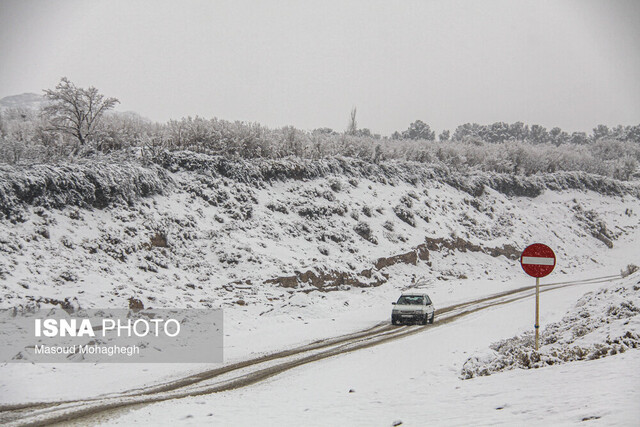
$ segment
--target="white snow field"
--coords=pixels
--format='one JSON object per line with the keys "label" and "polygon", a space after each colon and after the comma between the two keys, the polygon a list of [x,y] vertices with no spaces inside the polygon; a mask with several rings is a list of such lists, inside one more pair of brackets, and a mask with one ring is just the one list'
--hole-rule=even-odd
{"label": "white snow field", "polygon": [[[133,297],[148,307],[224,308],[224,364],[389,322],[391,302],[422,278],[437,308],[534,284],[523,272],[515,255],[530,243],[541,242],[555,249],[559,264],[543,284],[619,274],[629,263],[639,264],[640,201],[634,194],[604,194],[579,189],[543,192],[535,197],[510,196],[488,187],[475,196],[439,180],[418,181],[338,177],[280,181],[251,185],[184,171],[172,171],[172,190],[133,202],[95,209],[68,206],[60,209],[27,205],[20,221],[0,220],[0,308],[66,305],[87,308],[126,308]],[[537,424],[574,423],[593,416],[592,422],[628,424],[639,416],[633,400],[639,372],[637,350],[592,361],[581,361],[535,370],[516,370],[463,381],[459,378],[463,364],[474,354],[485,354],[492,343],[529,331],[534,323],[532,299],[496,307],[391,343],[299,367],[254,386],[223,393],[148,406],[107,421],[126,424],[309,425],[389,425],[400,419],[405,425],[522,423]],[[221,365],[173,364],[46,364],[6,363],[0,366],[0,404],[88,398],[158,383]],[[591,284],[543,293],[542,326],[561,319],[583,293],[603,285]],[[378,259],[408,253],[438,239],[448,244],[429,250],[428,258],[376,266]],[[295,278],[304,272],[338,272],[356,281],[318,286]]]}
{"label": "white snow field", "polygon": [[[487,350],[489,343],[532,329],[533,298],[484,310],[451,323],[430,328],[410,337],[299,367],[253,386],[221,393],[169,401],[93,419],[106,425],[264,425],[293,426],[337,425],[390,426],[400,422],[408,426],[431,425],[569,425],[586,421],[599,425],[636,425],[640,419],[640,350],[634,349],[595,360],[574,362],[527,370],[520,369],[467,380],[461,380],[461,368],[470,355]],[[575,310],[577,296],[589,290],[597,290],[602,284],[556,290],[542,295],[541,314],[544,324],[561,320],[567,310]],[[640,273],[608,285],[603,289],[619,289],[622,285],[633,292],[633,298],[626,301],[640,308]],[[616,298],[597,298],[598,293],[592,292],[594,310],[605,311],[610,303],[620,303]],[[626,327],[640,337],[640,318],[637,311],[630,326],[617,325],[620,333]]]}

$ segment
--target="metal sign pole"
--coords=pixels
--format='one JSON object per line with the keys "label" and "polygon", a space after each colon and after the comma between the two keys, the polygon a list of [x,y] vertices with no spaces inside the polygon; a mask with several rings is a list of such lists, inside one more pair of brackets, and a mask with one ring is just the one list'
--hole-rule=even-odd
{"label": "metal sign pole", "polygon": [[537,276],[536,279],[536,303],[535,324],[535,350],[538,351],[539,347],[539,284],[540,280]]}

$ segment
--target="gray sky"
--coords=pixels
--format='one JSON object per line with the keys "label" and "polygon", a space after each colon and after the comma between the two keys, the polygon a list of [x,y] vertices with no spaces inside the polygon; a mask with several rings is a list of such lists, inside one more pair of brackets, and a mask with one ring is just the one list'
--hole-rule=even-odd
{"label": "gray sky", "polygon": [[640,3],[636,1],[515,1],[368,1],[164,1],[154,0],[68,1],[0,0],[0,97],[50,88],[64,75],[80,86],[92,85],[121,101],[120,110],[132,110],[152,119],[163,121],[189,115],[258,122],[270,126],[292,125],[305,129],[328,127],[345,130],[351,108],[357,106],[358,125],[384,135],[407,128],[410,122],[420,118],[439,131],[467,122],[521,121],[566,129],[590,131],[595,124],[640,124]]}

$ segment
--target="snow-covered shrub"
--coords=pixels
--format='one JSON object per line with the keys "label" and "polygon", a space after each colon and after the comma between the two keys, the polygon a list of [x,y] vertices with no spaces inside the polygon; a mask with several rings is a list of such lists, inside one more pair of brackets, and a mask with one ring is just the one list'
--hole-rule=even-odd
{"label": "snow-covered shrub", "polygon": [[336,192],[340,192],[342,189],[342,184],[340,180],[336,179],[331,179],[330,181],[329,179],[329,184],[332,191]]}
{"label": "snow-covered shrub", "polygon": [[416,215],[423,220],[428,223],[430,222],[430,218],[427,211],[423,209],[416,211]]}
{"label": "snow-covered shrub", "polygon": [[[630,194],[640,197],[640,191],[637,185],[624,183],[608,178],[579,171],[586,170],[593,173],[593,170],[577,167],[564,172],[556,172],[563,168],[549,168],[528,176],[514,175],[512,170],[496,171],[491,168],[476,168],[457,171],[440,163],[420,163],[411,158],[377,163],[372,163],[361,159],[335,156],[323,159],[309,159],[293,158],[273,159],[257,158],[250,161],[183,151],[171,152],[165,151],[154,159],[158,164],[171,171],[194,171],[214,177],[223,177],[260,187],[269,182],[291,180],[307,180],[339,176],[352,177],[386,183],[396,180],[412,183],[432,181],[443,182],[477,197],[483,194],[485,186],[507,195],[533,197],[540,195],[545,189],[558,190],[572,189],[589,190],[608,195],[619,195]],[[403,141],[394,141],[394,150],[402,150]],[[496,155],[502,155],[499,147],[495,147]],[[577,155],[573,150],[566,149],[570,155]]]}
{"label": "snow-covered shrub", "polygon": [[408,208],[412,208],[413,207],[413,203],[412,199],[409,195],[405,195],[400,198],[400,203]]}
{"label": "snow-covered shrub", "polygon": [[342,243],[350,240],[350,236],[347,233],[334,230],[327,230],[320,234],[319,240],[323,242],[332,241],[336,243]]}
{"label": "snow-covered shrub", "polygon": [[639,270],[640,270],[640,267],[634,264],[628,264],[627,267],[621,270],[621,275],[622,277],[626,277],[634,273]]}
{"label": "snow-covered shrub", "polygon": [[223,252],[219,253],[218,258],[219,262],[224,264],[225,263],[231,265],[235,265],[239,264],[242,259],[242,255],[240,252],[234,251],[231,251],[227,252]]}
{"label": "snow-covered shrub", "polygon": [[140,198],[163,192],[172,183],[166,171],[156,166],[144,167],[131,163],[118,164],[103,162],[87,162],[78,164],[18,166],[0,165],[0,215],[11,218],[28,205],[52,208],[62,208],[69,206],[104,208],[116,203],[124,203],[129,204]]}
{"label": "snow-covered shrub", "polygon": [[298,214],[303,217],[311,219],[316,219],[325,217],[329,217],[335,214],[340,216],[344,216],[347,212],[347,208],[343,204],[323,205],[308,204],[298,209]]}
{"label": "snow-covered shrub", "polygon": [[374,244],[378,244],[378,240],[373,234],[369,224],[363,221],[359,221],[354,227],[354,231],[360,236],[364,239]]}
{"label": "snow-covered shrub", "polygon": [[76,273],[70,270],[65,270],[60,273],[58,277],[58,281],[67,282],[76,282],[78,281],[78,277]]}
{"label": "snow-covered shrub", "polygon": [[419,201],[419,196],[414,192],[416,191],[409,191],[407,194],[407,196],[417,201],[418,199]]}
{"label": "snow-covered shrub", "polygon": [[329,191],[325,191],[318,194],[320,196],[328,201],[332,202],[336,200],[336,198],[335,194]]}
{"label": "snow-covered shrub", "polygon": [[283,204],[279,202],[270,202],[265,206],[270,210],[275,212],[279,212],[284,214],[288,214],[289,212],[286,206]]}
{"label": "snow-covered shrub", "polygon": [[639,277],[636,273],[625,285],[612,289],[603,288],[597,292],[591,292],[584,295],[560,322],[550,324],[541,332],[539,352],[535,350],[534,333],[530,332],[492,344],[488,352],[469,358],[462,367],[461,378],[468,379],[473,377],[490,375],[497,372],[519,368],[528,369],[580,360],[590,360],[620,353],[632,349],[640,348],[640,296]]}
{"label": "snow-covered shrub", "polygon": [[45,238],[45,239],[49,239],[50,237],[50,232],[48,227],[44,226],[38,226],[40,227],[36,227],[34,231],[39,235]]}
{"label": "snow-covered shrub", "polygon": [[394,223],[390,221],[385,221],[382,226],[387,230],[392,232],[394,229]]}
{"label": "snow-covered shrub", "polygon": [[224,205],[225,213],[234,220],[245,221],[253,217],[253,207],[248,204],[240,204],[233,202],[229,202]]}
{"label": "snow-covered shrub", "polygon": [[586,231],[587,231],[594,237],[601,241],[611,249],[613,246],[613,240],[617,239],[619,235],[609,230],[604,222],[600,217],[596,211],[583,209],[580,204],[576,203],[572,209],[575,213],[574,215],[578,222],[582,224]]}
{"label": "snow-covered shrub", "polygon": [[414,215],[412,211],[404,204],[399,204],[392,208],[397,217],[414,228],[416,224]]}

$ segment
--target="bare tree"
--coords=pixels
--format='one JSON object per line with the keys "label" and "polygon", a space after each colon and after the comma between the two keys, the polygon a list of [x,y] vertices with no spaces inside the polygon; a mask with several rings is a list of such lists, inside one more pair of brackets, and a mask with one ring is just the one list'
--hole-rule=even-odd
{"label": "bare tree", "polygon": [[357,133],[357,129],[356,112],[357,112],[356,107],[353,107],[350,114],[350,118],[347,129],[346,133],[350,135],[354,135]]}
{"label": "bare tree", "polygon": [[43,108],[43,112],[55,130],[76,137],[81,145],[85,145],[92,136],[103,113],[113,108],[120,100],[111,97],[105,98],[94,86],[87,89],[77,87],[64,76],[54,90],[48,89],[44,91],[48,104]]}

